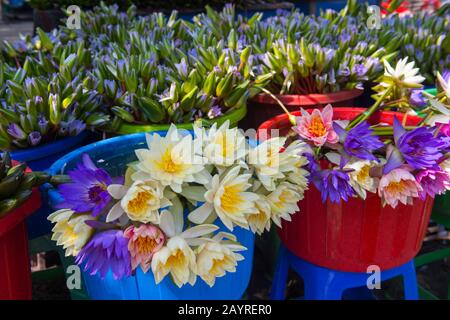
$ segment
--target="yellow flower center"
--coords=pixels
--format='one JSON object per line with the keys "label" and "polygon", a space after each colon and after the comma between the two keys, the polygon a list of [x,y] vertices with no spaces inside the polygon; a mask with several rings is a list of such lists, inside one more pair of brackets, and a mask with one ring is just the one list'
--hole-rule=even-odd
{"label": "yellow flower center", "polygon": [[385,188],[388,193],[395,194],[402,193],[406,188],[406,186],[404,182],[402,181],[398,181],[400,182],[390,182],[388,186]]}
{"label": "yellow flower center", "polygon": [[243,201],[240,195],[241,187],[240,189],[238,185],[229,185],[231,186],[226,186],[224,187],[224,191],[220,199],[223,210],[229,213],[233,213],[233,214],[237,212],[239,208],[239,206]]}
{"label": "yellow flower center", "polygon": [[225,256],[224,259],[213,259],[212,266],[210,270],[210,273],[214,275],[216,275],[221,274],[224,267],[227,263]]}
{"label": "yellow flower center", "polygon": [[234,141],[229,141],[229,140],[226,134],[221,133],[217,135],[216,142],[221,148],[221,155],[226,158],[234,154],[235,150],[235,145]]}
{"label": "yellow flower center", "polygon": [[164,171],[170,173],[175,173],[180,172],[183,168],[183,164],[177,163],[174,162],[172,156],[171,148],[167,148],[165,152],[162,157],[161,161],[157,165]]}
{"label": "yellow flower center", "polygon": [[321,118],[319,117],[314,117],[311,122],[311,124],[308,129],[309,133],[316,137],[320,137],[324,135],[326,132],[326,130]]}
{"label": "yellow flower center", "polygon": [[185,266],[186,262],[185,256],[182,251],[178,249],[167,259],[166,264],[167,266],[171,266],[174,268],[181,268]]}
{"label": "yellow flower center", "polygon": [[266,214],[262,211],[259,210],[257,213],[250,214],[248,217],[249,222],[254,224],[259,225],[265,224],[268,219],[267,218]]}
{"label": "yellow flower center", "polygon": [[68,243],[73,244],[77,237],[78,236],[77,233],[74,232],[74,228],[68,223],[65,223],[64,228],[65,228],[64,233],[64,239],[66,239]]}
{"label": "yellow flower center", "polygon": [[284,204],[285,204],[290,201],[291,195],[289,191],[290,190],[284,189],[280,194],[278,198],[278,200],[275,204],[276,207],[280,209],[283,208]]}
{"label": "yellow flower center", "polygon": [[364,181],[369,177],[370,167],[369,165],[364,165],[358,173],[356,178],[357,178],[358,181]]}
{"label": "yellow flower center", "polygon": [[276,151],[272,149],[274,148],[269,148],[267,154],[267,160],[268,158],[267,166],[271,167],[273,166],[277,166],[279,161],[278,162],[279,156],[278,152],[274,152]]}
{"label": "yellow flower center", "polygon": [[154,238],[146,237],[140,237],[135,240],[135,243],[137,247],[140,254],[150,254],[154,251],[158,244]]}
{"label": "yellow flower center", "polygon": [[136,213],[140,213],[146,210],[149,202],[154,196],[151,192],[143,191],[139,191],[136,197],[129,201],[128,206],[129,211]]}

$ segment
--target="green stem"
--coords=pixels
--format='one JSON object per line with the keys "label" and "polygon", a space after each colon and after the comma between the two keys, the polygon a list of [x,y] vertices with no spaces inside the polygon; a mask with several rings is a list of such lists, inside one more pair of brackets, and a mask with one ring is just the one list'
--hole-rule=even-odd
{"label": "green stem", "polygon": [[288,116],[291,123],[294,125],[296,124],[295,118],[296,117],[291,114],[280,100],[272,93],[268,90],[264,88],[261,88],[262,91],[269,95],[281,106],[284,111]]}
{"label": "green stem", "polygon": [[418,126],[422,126],[426,125],[427,121],[434,115],[434,113],[431,109],[430,112],[428,112],[426,116],[422,119]]}
{"label": "green stem", "polygon": [[369,109],[359,115],[354,119],[347,125],[346,130],[349,130],[370,117],[378,108],[381,104],[385,97],[390,94],[392,90],[392,86],[386,89],[386,90]]}

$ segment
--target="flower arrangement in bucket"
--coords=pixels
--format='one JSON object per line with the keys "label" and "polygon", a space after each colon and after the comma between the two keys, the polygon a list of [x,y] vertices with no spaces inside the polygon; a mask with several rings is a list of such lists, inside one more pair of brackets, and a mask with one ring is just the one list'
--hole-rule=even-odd
{"label": "flower arrangement in bucket", "polygon": [[59,186],[59,191],[64,200],[57,206],[61,209],[48,216],[55,225],[52,238],[66,249],[66,255],[74,255],[78,264],[83,265],[85,271],[92,275],[97,274],[102,278],[110,271],[117,280],[135,275],[138,268],[145,273],[152,273],[157,285],[168,275],[179,288],[187,284],[194,285],[198,276],[210,286],[214,286],[216,279],[236,271],[239,262],[243,257],[240,252],[246,250],[234,233],[239,229],[249,229],[254,232],[261,233],[270,228],[272,222],[280,226],[282,219],[290,220],[290,214],[299,210],[297,204],[302,198],[307,185],[306,158],[300,155],[304,152],[304,143],[295,140],[280,154],[279,149],[285,144],[285,138],[273,138],[257,146],[248,141],[239,129],[233,128],[227,122],[220,126],[214,125],[208,130],[194,126],[194,136],[179,130],[173,124],[163,138],[157,133],[145,135],[148,148],[135,150],[137,161],[129,163],[125,175],[121,177],[112,177],[103,169],[96,167],[89,155],[84,154],[82,160],[74,170],[68,172],[72,182]]}
{"label": "flower arrangement in bucket", "polygon": [[[439,124],[435,126],[427,126],[425,120],[437,114],[447,113],[445,106],[431,99],[424,99],[423,103],[430,103],[430,107],[420,110],[430,115],[411,126],[404,126],[408,118],[408,114],[396,113],[390,126],[385,123],[369,124],[368,120],[378,109],[397,110],[407,112],[416,110],[414,91],[422,87],[421,82],[425,79],[418,74],[418,68],[414,68],[414,62],[408,62],[406,58],[398,61],[394,69],[385,60],[385,74],[380,78],[380,82],[375,88],[377,101],[371,108],[349,121],[342,121],[333,120],[333,109],[329,105],[321,111],[316,109],[310,114],[303,110],[300,117],[296,119],[293,129],[303,140],[308,141],[312,149],[308,159],[316,159],[316,164],[310,163],[309,167],[312,181],[322,193],[323,201],[329,197],[332,202],[346,201],[355,194],[365,200],[367,192],[378,192],[384,203],[396,207],[398,203],[411,204],[413,198],[419,197],[424,200],[427,195],[433,197],[444,192],[450,187],[449,174],[443,165],[449,156],[450,140],[446,129],[449,124]],[[323,170],[318,162],[324,159],[334,168]]]}
{"label": "flower arrangement in bucket", "polygon": [[[281,116],[260,126],[260,132],[272,128],[282,129],[280,125],[289,126],[288,137],[306,142],[309,149],[304,155],[309,159],[308,170],[312,186],[298,206],[306,208],[305,212],[293,216],[292,222],[283,223],[283,228],[279,232],[282,240],[288,248],[304,259],[316,264],[345,271],[361,272],[372,262],[384,269],[394,267],[411,259],[418,251],[426,229],[434,197],[450,190],[450,173],[448,169],[449,141],[447,125],[426,125],[427,114],[422,118],[409,113],[391,112],[382,109],[412,111],[404,97],[411,98],[411,91],[420,87],[423,78],[416,74],[418,70],[404,60],[400,60],[394,69],[386,63],[386,71],[379,86],[375,104],[369,109],[352,108],[334,109],[329,105],[324,108],[298,112]],[[425,113],[435,115],[445,111],[429,98],[427,107],[420,110]],[[345,228],[350,223],[358,236],[358,242],[350,240],[357,235]],[[405,237],[395,236],[401,229]],[[401,99],[394,98],[394,94],[401,94]],[[309,230],[315,230],[313,234]]]}

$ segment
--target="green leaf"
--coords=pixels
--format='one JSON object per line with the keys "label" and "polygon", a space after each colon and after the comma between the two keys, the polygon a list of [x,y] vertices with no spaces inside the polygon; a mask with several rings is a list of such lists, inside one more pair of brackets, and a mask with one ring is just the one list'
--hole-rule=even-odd
{"label": "green leaf", "polygon": [[225,77],[220,80],[216,88],[216,95],[218,98],[222,98],[228,95],[229,94],[232,87],[233,78],[232,77],[232,73],[228,73]]}
{"label": "green leaf", "polygon": [[180,103],[180,107],[183,111],[188,112],[194,107],[195,99],[196,101],[196,96],[198,91],[198,87],[194,87],[192,90],[183,97]]}
{"label": "green leaf", "polygon": [[95,127],[103,126],[109,122],[109,116],[101,113],[93,113],[86,119],[86,123],[88,126]]}
{"label": "green leaf", "polygon": [[60,98],[58,94],[51,94],[50,93],[48,102],[49,106],[49,114],[50,122],[55,125],[57,125],[61,122]]}
{"label": "green leaf", "polygon": [[132,123],[135,120],[132,114],[126,110],[118,106],[115,106],[111,108],[112,112],[122,119],[127,122],[128,122]]}
{"label": "green leaf", "polygon": [[140,107],[140,109],[145,115],[148,119],[155,123],[157,123],[163,120],[165,115],[165,113],[161,105],[157,102],[147,97],[142,97],[138,99],[138,103]]}
{"label": "green leaf", "polygon": [[46,50],[51,51],[53,48],[53,44],[51,40],[47,34],[40,28],[38,26],[37,31],[38,35],[41,42],[41,46],[45,48]]}

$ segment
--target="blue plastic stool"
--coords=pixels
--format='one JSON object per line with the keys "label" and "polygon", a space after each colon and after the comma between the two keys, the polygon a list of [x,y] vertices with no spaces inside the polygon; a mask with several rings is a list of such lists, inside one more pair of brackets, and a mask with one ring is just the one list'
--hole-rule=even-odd
{"label": "blue plastic stool", "polygon": [[[314,265],[301,259],[290,252],[284,245],[280,245],[279,255],[277,259],[277,264],[273,280],[271,295],[271,299],[276,300],[281,300],[285,298],[285,290],[289,267],[302,277],[304,284],[305,300],[341,300],[345,290],[349,289],[365,287],[370,274],[366,273],[350,272],[346,272],[338,271]],[[415,268],[413,259],[399,267],[383,271],[380,274],[381,281],[387,280],[398,276],[402,276],[404,285],[404,295],[406,300],[418,300],[418,291]]]}

